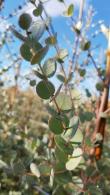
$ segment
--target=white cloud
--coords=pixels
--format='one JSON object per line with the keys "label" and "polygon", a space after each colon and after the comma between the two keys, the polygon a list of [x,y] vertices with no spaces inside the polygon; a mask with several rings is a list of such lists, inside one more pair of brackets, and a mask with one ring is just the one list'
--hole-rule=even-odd
{"label": "white cloud", "polygon": [[[63,15],[61,14],[65,11],[65,7],[64,4],[59,2],[56,0],[51,0],[47,3],[45,3],[45,8],[48,14],[51,16],[58,17],[56,16]],[[67,6],[71,4],[72,3],[75,5],[73,6],[79,7],[79,5],[81,1],[82,0],[67,0],[69,1],[65,1]]]}
{"label": "white cloud", "polygon": [[[53,17],[57,17],[62,15],[66,8],[63,3],[59,2],[57,1],[59,0],[49,0],[47,1],[43,0],[44,2],[44,7],[49,16]],[[21,13],[26,12],[32,14],[32,12],[34,8],[34,7],[31,3],[27,3],[27,5],[26,5],[21,9],[23,10],[18,11],[17,16],[21,15]],[[8,21],[0,17],[0,32],[4,32],[9,26],[10,25]],[[80,4],[82,0],[65,0],[66,5],[67,7],[71,4],[73,3],[76,9],[79,8]],[[89,3],[86,3],[90,1],[88,0],[86,0],[85,3],[85,8],[87,8],[87,4]],[[36,4],[38,4],[38,2],[40,1],[36,0]]]}
{"label": "white cloud", "polygon": [[[44,1],[44,7],[49,16],[54,17],[56,17],[61,16],[65,9],[65,7],[63,3],[58,2],[58,0],[51,0],[47,1]],[[2,33],[8,29],[9,25],[10,25],[8,21],[0,17],[0,32],[2,32]],[[32,4],[30,3],[29,3],[23,7],[23,9],[18,12],[17,16],[19,16],[21,13],[26,12],[32,14],[32,12],[34,8]],[[73,5],[78,8],[80,4],[81,0],[65,0],[65,2],[67,6],[71,4],[71,3],[75,4]],[[36,4],[38,4],[38,0],[36,0]]]}
{"label": "white cloud", "polygon": [[[62,3],[58,2],[58,0],[51,0],[44,2],[44,7],[49,16],[54,17],[56,17],[61,16],[66,9],[65,5]],[[80,4],[81,0],[65,0],[65,2],[67,6],[73,3],[76,8],[78,8]],[[23,9],[21,12],[26,11],[27,13],[31,13],[33,9],[33,5],[30,3],[28,3]],[[38,4],[38,0],[36,0],[36,4]]]}

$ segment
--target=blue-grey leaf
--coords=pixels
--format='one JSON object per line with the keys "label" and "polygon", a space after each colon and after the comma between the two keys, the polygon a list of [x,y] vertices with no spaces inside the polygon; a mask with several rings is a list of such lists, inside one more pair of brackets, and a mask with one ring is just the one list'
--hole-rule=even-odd
{"label": "blue-grey leaf", "polygon": [[45,31],[46,27],[45,23],[43,21],[39,20],[35,22],[30,26],[30,28],[28,30],[29,34],[30,32],[30,37],[35,38],[33,39],[39,40],[41,38]]}

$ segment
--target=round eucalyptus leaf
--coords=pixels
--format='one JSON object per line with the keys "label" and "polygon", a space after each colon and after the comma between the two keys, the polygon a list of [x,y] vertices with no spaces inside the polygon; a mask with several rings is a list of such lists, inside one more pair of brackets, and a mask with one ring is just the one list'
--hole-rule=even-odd
{"label": "round eucalyptus leaf", "polygon": [[71,145],[64,140],[61,136],[57,135],[56,137],[55,135],[55,142],[57,147],[62,151],[67,154],[72,154],[73,150],[73,149],[72,145]]}
{"label": "round eucalyptus leaf", "polygon": [[66,169],[70,171],[74,170],[79,164],[80,163],[82,159],[82,155],[83,153],[81,148],[75,148],[73,152],[72,156],[68,161],[66,164]]}
{"label": "round eucalyptus leaf", "polygon": [[[75,176],[73,177],[72,177],[74,184],[75,184],[80,188],[82,189],[84,185],[83,182],[83,180],[79,177],[81,176]],[[87,195],[86,193],[85,195]]]}
{"label": "round eucalyptus leaf", "polygon": [[60,93],[59,94],[56,98],[56,101],[60,109],[66,111],[71,110],[72,106],[72,102],[70,96],[65,94],[62,92]]}
{"label": "round eucalyptus leaf", "polygon": [[56,146],[55,150],[55,154],[56,158],[59,163],[63,163],[63,164],[67,162],[68,158],[68,155],[62,150],[58,147]]}
{"label": "round eucalyptus leaf", "polygon": [[47,54],[48,50],[48,46],[45,46],[45,47],[41,49],[32,57],[31,62],[32,65],[37,64],[39,64],[45,56]]}
{"label": "round eucalyptus leaf", "polygon": [[30,47],[27,45],[29,44],[23,43],[20,48],[20,52],[22,57],[27,61],[30,61],[32,57],[32,52],[31,54]]}
{"label": "round eucalyptus leaf", "polygon": [[91,121],[94,116],[95,115],[91,112],[88,111],[84,113],[85,119],[87,121]]}
{"label": "round eucalyptus leaf", "polygon": [[55,115],[51,117],[49,121],[49,124],[50,130],[56,134],[61,134],[62,133],[65,128],[66,130],[66,126],[67,128],[69,124],[69,120],[66,115]]}
{"label": "round eucalyptus leaf", "polygon": [[[62,151],[60,150],[56,147],[56,149],[58,149],[62,154],[63,152],[63,157],[61,153],[61,156],[60,156],[59,157],[59,159],[57,155],[56,157],[58,161],[55,165],[55,172],[60,172],[65,170],[65,163],[66,163],[68,159],[68,155]],[[59,155],[60,155],[60,154],[59,152]],[[61,158],[62,156],[62,160]],[[63,160],[64,158],[64,162]],[[55,155],[56,155],[56,154],[55,153]],[[65,156],[64,157],[64,155],[65,155]],[[60,162],[60,160],[61,160],[61,161]]]}
{"label": "round eucalyptus leaf", "polygon": [[[78,128],[79,124],[79,117],[77,116],[73,116],[70,120],[69,128],[71,128],[71,138],[70,139],[74,136]],[[68,131],[68,130],[67,129],[67,131]]]}
{"label": "round eucalyptus leaf", "polygon": [[74,9],[74,5],[72,4],[71,3],[66,11],[64,11],[64,16],[67,17],[71,17],[73,14]]}
{"label": "round eucalyptus leaf", "polygon": [[58,117],[54,116],[52,116],[49,120],[49,128],[53,133],[57,134],[61,134],[62,133],[64,129],[62,120]]}
{"label": "round eucalyptus leaf", "polygon": [[63,121],[65,128],[68,128],[69,124],[69,120],[67,116],[64,114],[60,114],[60,119]]}
{"label": "round eucalyptus leaf", "polygon": [[74,136],[73,130],[72,127],[70,130],[69,128],[63,136],[63,137],[67,142],[70,141],[75,147],[75,145],[79,145],[83,140],[83,135],[80,129],[76,129],[78,130],[76,132]]}
{"label": "round eucalyptus leaf", "polygon": [[28,37],[26,42],[27,44],[27,46],[28,44],[30,48],[33,49],[34,52],[37,52],[43,48],[41,44],[33,38],[29,37]]}
{"label": "round eucalyptus leaf", "polygon": [[41,163],[38,167],[39,171],[40,171],[41,175],[48,176],[46,175],[50,176],[51,168],[49,165],[50,164],[45,163]]}
{"label": "round eucalyptus leaf", "polygon": [[74,5],[72,4],[70,4],[68,8],[68,16],[72,16],[73,14],[74,9]]}
{"label": "round eucalyptus leaf", "polygon": [[35,163],[31,163],[30,165],[30,169],[33,174],[37,177],[39,178],[40,176],[40,172],[37,165]]}
{"label": "round eucalyptus leaf", "polygon": [[54,59],[50,58],[51,59],[46,60],[43,66],[43,70],[44,74],[48,77],[51,77],[55,74],[56,70],[56,63]]}
{"label": "round eucalyptus leaf", "polygon": [[39,97],[43,99],[48,99],[54,94],[55,90],[54,85],[49,81],[43,81],[45,80],[41,81],[37,84],[36,89],[36,91]]}
{"label": "round eucalyptus leaf", "polygon": [[20,16],[19,21],[19,25],[22,29],[26,30],[30,27],[32,20],[31,16],[29,14],[25,13],[24,13]]}
{"label": "round eucalyptus leaf", "polygon": [[65,82],[65,78],[64,74],[60,73],[56,75],[59,81],[64,82]]}
{"label": "round eucalyptus leaf", "polygon": [[35,41],[34,39],[32,42],[32,45],[33,43],[32,48],[33,48],[35,52],[39,51],[43,48],[41,44],[40,43]]}
{"label": "round eucalyptus leaf", "polygon": [[78,129],[73,137],[72,137],[71,141],[74,145],[75,142],[80,143],[83,141],[83,135],[81,130],[79,129]]}
{"label": "round eucalyptus leaf", "polygon": [[104,83],[103,82],[100,82],[96,83],[96,89],[99,91],[103,91],[104,89]]}
{"label": "round eucalyptus leaf", "polygon": [[45,30],[46,27],[45,22],[41,21],[42,20],[38,20],[32,24],[28,30],[28,32],[30,35],[30,37],[36,39],[34,40],[39,40],[42,36],[44,34]]}
{"label": "round eucalyptus leaf", "polygon": [[68,50],[66,49],[60,49],[59,53],[57,57],[59,60],[59,58],[63,60],[65,58],[68,56]]}
{"label": "round eucalyptus leaf", "polygon": [[80,69],[78,70],[81,77],[84,77],[86,73],[86,70],[84,69]]}
{"label": "round eucalyptus leaf", "polygon": [[30,80],[30,84],[32,87],[36,85],[36,80]]}
{"label": "round eucalyptus leaf", "polygon": [[82,40],[81,45],[81,49],[84,51],[89,50],[90,46],[91,46],[91,42],[86,40]]}
{"label": "round eucalyptus leaf", "polygon": [[57,43],[57,39],[56,36],[51,36],[49,37],[45,40],[45,42],[46,44],[51,45],[55,45]]}
{"label": "round eucalyptus leaf", "polygon": [[34,10],[33,11],[33,15],[36,16],[40,16],[42,14],[43,8],[41,3],[39,3],[37,8]]}
{"label": "round eucalyptus leaf", "polygon": [[65,171],[64,173],[60,173],[55,176],[55,180],[57,184],[58,183],[60,185],[64,184],[62,185],[67,184],[71,182],[72,182],[72,177],[70,173]]}

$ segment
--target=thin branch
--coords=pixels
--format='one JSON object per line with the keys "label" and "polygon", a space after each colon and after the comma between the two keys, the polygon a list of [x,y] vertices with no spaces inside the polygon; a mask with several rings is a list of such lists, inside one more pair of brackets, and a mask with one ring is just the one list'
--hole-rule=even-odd
{"label": "thin branch", "polygon": [[99,70],[95,61],[91,53],[89,52],[88,51],[88,56],[91,60],[98,74],[98,75],[103,82],[103,78],[101,77],[100,70]]}
{"label": "thin branch", "polygon": [[79,13],[79,21],[82,21],[83,15],[84,6],[85,0],[81,0]]}
{"label": "thin branch", "polygon": [[106,114],[110,112],[110,108],[109,108],[103,113]]}
{"label": "thin branch", "polygon": [[10,26],[9,28],[16,37],[24,42],[27,41],[27,37],[23,36],[22,34],[17,31],[16,30],[13,26]]}
{"label": "thin branch", "polygon": [[50,194],[46,192],[38,186],[37,185],[33,185],[33,188],[39,192],[43,194],[41,195],[50,195]]}

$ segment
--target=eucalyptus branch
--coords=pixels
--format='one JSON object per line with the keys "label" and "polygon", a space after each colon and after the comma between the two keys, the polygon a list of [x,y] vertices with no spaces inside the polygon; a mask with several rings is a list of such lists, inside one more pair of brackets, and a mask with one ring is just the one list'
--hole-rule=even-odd
{"label": "eucalyptus branch", "polygon": [[[74,64],[74,60],[77,53],[78,45],[79,41],[79,37],[78,35],[75,43],[75,53],[73,54],[72,61]],[[53,33],[54,37],[55,35],[55,31],[53,26],[51,22],[50,23],[50,27],[52,32],[52,35],[51,33],[49,30],[49,29],[46,25],[46,29],[50,36],[52,36]],[[64,69],[63,64],[64,63],[60,62],[61,68],[64,75],[65,76],[65,80],[67,80],[67,78],[66,73]],[[81,5],[80,12],[80,17],[82,17],[84,2],[84,0],[81,1],[83,1]],[[55,46],[54,46],[56,50],[58,57],[59,55],[59,51],[60,49],[57,43],[55,43]],[[40,2],[42,6],[45,14],[48,19],[49,17],[44,7],[42,2],[39,0],[39,4]],[[68,87],[69,93],[71,98],[72,104],[72,108],[73,106],[74,108],[73,103],[71,92],[69,85]],[[45,21],[43,17],[41,16],[40,16],[43,21]],[[34,3],[35,7],[37,7],[36,4],[35,5]]]}
{"label": "eucalyptus branch", "polygon": [[0,0],[0,12],[2,10],[4,2],[3,0]]}
{"label": "eucalyptus branch", "polygon": [[[74,51],[72,57],[72,63],[74,66],[76,56],[77,54],[77,52],[79,44],[80,35],[81,31],[79,34],[76,34],[76,37],[74,45]],[[81,24],[82,26],[83,13],[85,0],[81,0],[79,12],[78,22],[82,23]],[[80,28],[80,30],[81,30],[81,29]],[[75,67],[74,68],[75,70]]]}
{"label": "eucalyptus branch", "polygon": [[103,112],[105,113],[103,114],[106,114],[110,112],[110,108],[109,108]]}
{"label": "eucalyptus branch", "polygon": [[[50,91],[50,87],[49,89],[48,85],[46,81],[48,81],[48,79],[43,70],[41,64],[39,64],[39,67],[42,73],[45,77],[45,79],[44,80],[49,91]],[[51,101],[52,99],[55,104],[58,112],[59,115],[61,112],[61,111],[56,101],[54,94],[51,96]]]}
{"label": "eucalyptus branch", "polygon": [[110,78],[109,80],[110,74],[110,53],[108,49],[107,51],[107,58],[106,73],[105,84],[101,99],[101,101],[99,109],[99,113],[97,115],[96,121],[96,125],[94,133],[94,137],[96,137],[96,134],[99,133],[102,135],[102,139],[101,144],[100,144],[96,147],[94,149],[92,155],[95,155],[97,161],[98,160],[101,158],[102,152],[103,143],[105,134],[106,118],[102,118],[100,115],[101,112],[105,112],[107,109],[108,104],[109,92]]}
{"label": "eucalyptus branch", "polygon": [[[59,107],[57,103],[56,98],[54,95],[55,94],[53,94],[50,99],[50,102],[52,99],[56,107],[57,111],[59,115],[60,118],[61,110]],[[39,63],[39,67],[42,73],[45,77],[45,79],[44,80],[47,87],[50,92],[50,89],[47,83],[48,79],[43,70],[40,64]],[[61,120],[62,125],[65,131],[66,127],[63,121]]]}
{"label": "eucalyptus branch", "polygon": [[27,37],[24,36],[20,33],[12,26],[10,26],[10,29],[15,36],[24,42],[27,41]]}
{"label": "eucalyptus branch", "polygon": [[79,13],[79,21],[83,22],[82,21],[83,17],[83,13],[85,0],[81,0]]}
{"label": "eucalyptus branch", "polygon": [[103,78],[101,76],[99,68],[98,68],[96,63],[91,53],[89,52],[88,51],[88,56],[91,60],[96,70],[98,75],[103,82]]}
{"label": "eucalyptus branch", "polygon": [[[51,23],[50,21],[50,27],[52,31],[52,35],[51,33],[48,27],[47,26],[46,24],[46,30],[49,34],[50,36],[54,35],[52,36],[55,36],[55,32],[53,27]],[[57,43],[55,43],[55,46],[54,46],[58,56],[59,56],[59,51],[60,49]],[[60,63],[62,70],[64,74],[66,80],[66,75],[63,65],[63,63]],[[44,11],[46,15],[47,18],[49,18],[49,17],[46,11]],[[44,21],[45,22],[44,18],[42,17],[44,16],[40,16],[43,22]],[[41,3],[44,10],[44,7],[41,1],[39,0],[39,3]],[[37,8],[36,4],[35,5]]]}
{"label": "eucalyptus branch", "polygon": [[[54,35],[55,37],[55,32],[53,27],[51,23],[50,27],[52,31],[52,35],[48,27],[46,25],[46,29],[50,36]],[[65,80],[67,80],[67,78],[66,73],[64,69],[63,64],[64,63],[60,62],[61,68],[63,73],[65,77]],[[54,46],[58,56],[59,56],[59,53],[60,49],[58,45],[58,44],[55,43],[55,46]],[[68,89],[71,99],[72,103],[72,107],[74,108],[72,96],[71,91],[69,86],[68,84]],[[49,17],[46,11],[43,12],[45,12],[46,16],[46,17],[50,18]],[[41,1],[39,0],[39,3],[41,3],[43,8],[44,11],[44,8],[44,7]],[[41,16],[40,16],[43,22],[44,21],[45,21],[43,17]],[[55,102],[53,103],[56,103],[55,98],[54,100]],[[35,5],[37,8],[36,4]],[[56,104],[56,106],[57,106],[57,105]]]}
{"label": "eucalyptus branch", "polygon": [[79,35],[76,35],[74,46],[73,50],[74,48],[74,51],[72,57],[72,66],[74,67],[74,71],[76,67],[75,65],[75,61],[76,57],[79,44]]}

